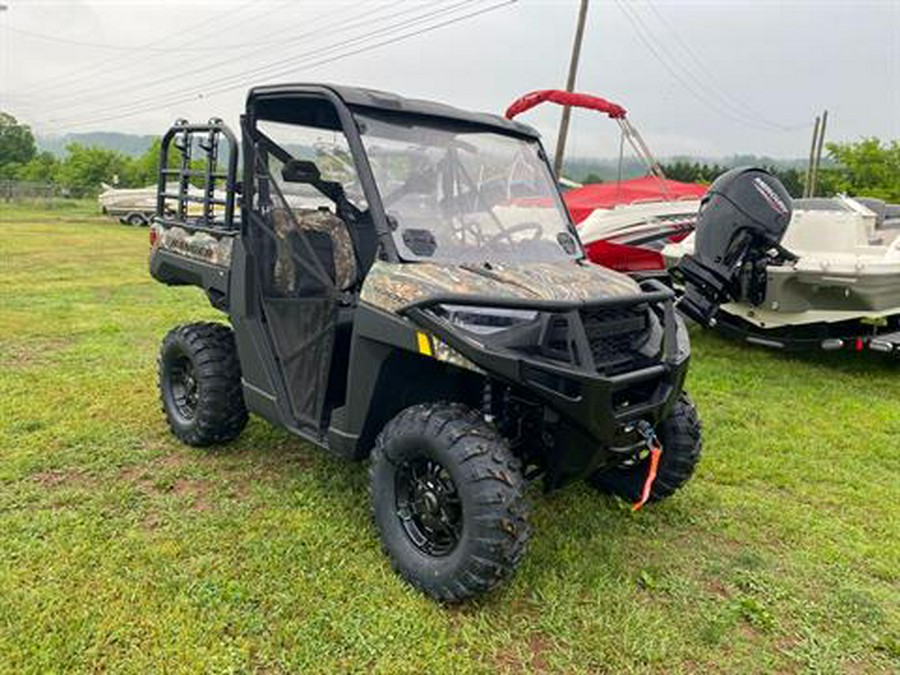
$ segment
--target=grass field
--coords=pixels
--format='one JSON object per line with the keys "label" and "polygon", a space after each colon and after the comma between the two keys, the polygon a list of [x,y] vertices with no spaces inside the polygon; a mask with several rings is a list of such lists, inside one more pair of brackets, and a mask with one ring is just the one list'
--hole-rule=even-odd
{"label": "grass field", "polygon": [[159,340],[173,324],[217,316],[196,289],[169,289],[153,282],[146,271],[147,233],[77,212],[21,210],[0,207],[0,672],[450,672],[735,673],[808,672],[886,673],[900,670],[900,372],[897,363],[856,358],[799,359],[745,348],[696,332],[689,388],[705,422],[705,456],[695,480],[672,500],[632,515],[623,505],[578,486],[548,495],[533,490],[534,539],[513,581],[482,601],[447,610],[417,595],[394,576],[379,549],[368,515],[364,467],[331,458],[255,418],[237,443],[207,452],[183,447],[170,438],[157,405],[154,358]]}

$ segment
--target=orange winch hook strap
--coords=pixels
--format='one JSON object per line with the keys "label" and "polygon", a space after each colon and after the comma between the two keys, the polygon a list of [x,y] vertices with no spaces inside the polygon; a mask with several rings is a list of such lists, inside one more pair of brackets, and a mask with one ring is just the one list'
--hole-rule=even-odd
{"label": "orange winch hook strap", "polygon": [[658,466],[662,451],[662,447],[655,438],[651,443],[650,450],[650,463],[648,473],[644,483],[641,495],[639,500],[633,504],[632,511],[638,511],[649,499],[652,487],[657,475]]}

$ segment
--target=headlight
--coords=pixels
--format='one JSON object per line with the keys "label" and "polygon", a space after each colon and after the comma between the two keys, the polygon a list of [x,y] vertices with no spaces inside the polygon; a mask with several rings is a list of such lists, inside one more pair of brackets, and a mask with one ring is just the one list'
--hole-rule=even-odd
{"label": "headlight", "polygon": [[475,334],[486,335],[495,333],[533,321],[538,317],[538,312],[533,310],[524,310],[497,308],[487,308],[456,305],[439,305],[435,310],[437,314],[449,322]]}

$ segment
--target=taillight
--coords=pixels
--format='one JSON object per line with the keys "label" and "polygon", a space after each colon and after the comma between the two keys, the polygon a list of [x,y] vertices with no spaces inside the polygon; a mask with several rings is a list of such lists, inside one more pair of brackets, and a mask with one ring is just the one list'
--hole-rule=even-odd
{"label": "taillight", "polygon": [[158,238],[158,230],[152,225],[149,229],[149,242],[151,247],[154,247],[156,245]]}

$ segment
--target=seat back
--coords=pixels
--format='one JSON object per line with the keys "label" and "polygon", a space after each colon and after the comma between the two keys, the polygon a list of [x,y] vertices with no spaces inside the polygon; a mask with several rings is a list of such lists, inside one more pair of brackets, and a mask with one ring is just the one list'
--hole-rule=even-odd
{"label": "seat back", "polygon": [[273,208],[272,214],[278,241],[275,265],[275,284],[282,293],[289,294],[298,291],[297,277],[310,272],[297,269],[297,263],[290,250],[303,249],[297,228],[302,232],[318,258],[320,266],[329,274],[338,290],[348,290],[356,283],[358,274],[352,241],[346,223],[340,218],[326,209],[300,209]]}

